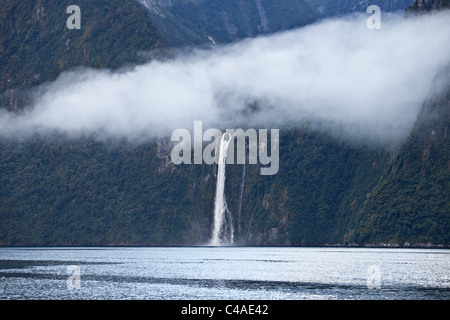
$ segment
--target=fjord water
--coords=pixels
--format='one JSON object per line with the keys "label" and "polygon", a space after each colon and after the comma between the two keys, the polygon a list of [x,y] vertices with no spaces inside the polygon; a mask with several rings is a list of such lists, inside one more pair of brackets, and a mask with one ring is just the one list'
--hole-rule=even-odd
{"label": "fjord water", "polygon": [[[236,247],[178,247],[174,248],[0,248],[0,299],[186,299],[190,300],[241,299],[283,300],[294,299],[417,299],[450,300],[450,250],[432,249],[318,248],[258,248]],[[67,284],[69,276],[67,267],[73,265],[80,266],[80,288],[69,290]],[[373,283],[371,278],[373,266],[379,269],[379,288],[369,289],[368,282]]]}

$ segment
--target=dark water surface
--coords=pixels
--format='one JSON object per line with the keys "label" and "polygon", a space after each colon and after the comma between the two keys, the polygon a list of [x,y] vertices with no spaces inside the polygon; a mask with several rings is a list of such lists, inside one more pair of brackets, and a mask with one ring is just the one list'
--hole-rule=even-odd
{"label": "dark water surface", "polygon": [[[194,247],[190,248],[0,248],[0,299],[131,299],[242,300],[365,299],[418,299],[450,300],[450,250],[418,249],[330,248],[253,248],[231,247]],[[79,283],[73,272],[68,266],[76,266],[80,272]]]}

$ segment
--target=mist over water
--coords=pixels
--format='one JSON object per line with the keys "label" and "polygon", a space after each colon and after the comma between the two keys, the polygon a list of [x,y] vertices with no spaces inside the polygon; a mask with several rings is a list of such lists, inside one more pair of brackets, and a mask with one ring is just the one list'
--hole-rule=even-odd
{"label": "mist over water", "polygon": [[250,127],[283,128],[297,125],[307,119],[311,125],[347,138],[389,142],[402,140],[408,135],[424,101],[430,92],[432,82],[437,73],[450,62],[450,28],[446,27],[450,18],[449,11],[409,18],[392,15],[382,14],[382,30],[370,30],[366,28],[367,15],[327,20],[295,30],[238,42],[232,45],[215,47],[210,50],[199,50],[164,61],[156,61],[117,72],[90,70],[63,73],[56,81],[40,87],[32,104],[19,114],[0,110],[0,138],[30,138],[37,134],[62,133],[73,137],[92,136],[98,139],[123,138],[140,141],[162,135],[167,136],[176,128],[191,128],[195,120],[202,120],[205,127],[223,128]]}

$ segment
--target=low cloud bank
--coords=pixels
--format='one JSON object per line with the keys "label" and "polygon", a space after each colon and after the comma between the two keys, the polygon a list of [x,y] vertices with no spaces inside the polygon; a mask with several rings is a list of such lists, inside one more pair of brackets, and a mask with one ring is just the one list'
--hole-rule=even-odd
{"label": "low cloud bank", "polygon": [[243,41],[232,45],[182,54],[168,61],[156,61],[117,73],[91,70],[64,73],[55,81],[39,88],[32,104],[19,114],[0,110],[0,138],[28,138],[40,134],[62,133],[71,136],[93,136],[99,139],[124,138],[138,141],[160,136],[168,136],[176,128],[192,128],[195,119],[203,121],[204,127],[217,128],[261,127],[274,128],[294,127],[306,120],[313,125],[350,138],[385,142],[398,141],[408,136],[423,103],[432,89],[432,83],[437,73],[450,63],[450,12],[443,12],[417,17],[383,16],[382,30],[367,30],[365,16],[328,20],[292,31]]}

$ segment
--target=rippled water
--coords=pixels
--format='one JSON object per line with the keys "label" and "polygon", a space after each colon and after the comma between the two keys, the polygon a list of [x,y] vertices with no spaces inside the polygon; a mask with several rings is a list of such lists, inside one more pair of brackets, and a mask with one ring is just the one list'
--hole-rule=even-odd
{"label": "rippled water", "polygon": [[[303,299],[450,299],[450,250],[412,249],[312,248],[278,248],[197,247],[193,248],[0,248],[0,299],[185,299],[189,300],[240,299],[276,300]],[[68,289],[68,268],[71,264],[78,266],[80,271],[80,289]],[[77,283],[69,279],[69,286]]]}

